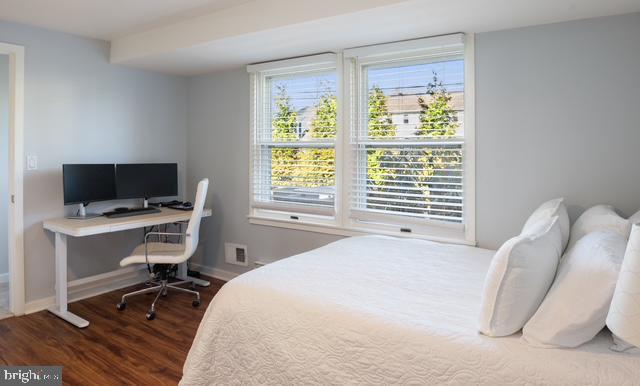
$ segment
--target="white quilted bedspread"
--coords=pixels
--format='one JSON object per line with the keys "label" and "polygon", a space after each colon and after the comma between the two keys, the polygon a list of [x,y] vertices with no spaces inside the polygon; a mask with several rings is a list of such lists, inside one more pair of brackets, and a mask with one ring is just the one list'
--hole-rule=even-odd
{"label": "white quilted bedspread", "polygon": [[367,236],[341,240],[318,249],[282,260],[240,276],[225,285],[211,303],[202,321],[184,367],[183,385],[222,384],[322,385],[367,384],[550,384],[617,385],[640,383],[640,356],[610,352],[611,336],[603,332],[593,341],[574,350],[540,349],[527,346],[518,335],[505,338],[488,338],[477,333],[477,318],[483,282],[493,251],[476,248],[378,236]]}

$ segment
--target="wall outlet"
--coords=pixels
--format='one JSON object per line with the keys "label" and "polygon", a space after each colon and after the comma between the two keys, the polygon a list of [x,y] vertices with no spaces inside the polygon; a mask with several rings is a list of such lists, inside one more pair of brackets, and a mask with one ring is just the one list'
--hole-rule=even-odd
{"label": "wall outlet", "polygon": [[239,244],[231,243],[225,243],[225,260],[227,263],[244,266],[248,266],[248,261],[247,246]]}

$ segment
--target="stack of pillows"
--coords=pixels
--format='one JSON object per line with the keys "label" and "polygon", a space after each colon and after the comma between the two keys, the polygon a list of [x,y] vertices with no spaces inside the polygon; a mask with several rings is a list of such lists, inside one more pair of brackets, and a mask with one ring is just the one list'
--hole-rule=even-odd
{"label": "stack of pillows", "polygon": [[479,323],[479,332],[492,337],[508,336],[522,330],[524,341],[536,347],[576,347],[591,340],[604,328],[624,256],[632,224],[640,221],[640,211],[628,219],[621,218],[612,206],[604,205],[594,206],[583,213],[571,227],[565,204],[561,198],[543,203],[527,220],[520,234],[504,243],[495,254],[485,280]]}

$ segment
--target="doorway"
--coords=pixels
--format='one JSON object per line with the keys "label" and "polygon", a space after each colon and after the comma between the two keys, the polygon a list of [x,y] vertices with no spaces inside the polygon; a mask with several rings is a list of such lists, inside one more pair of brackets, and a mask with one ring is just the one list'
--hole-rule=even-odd
{"label": "doorway", "polygon": [[10,67],[9,55],[4,54],[0,54],[0,318],[10,314],[10,295],[9,254],[9,158],[9,93]]}
{"label": "doorway", "polygon": [[24,84],[24,47],[0,42],[0,318],[13,315],[24,315],[25,301],[25,294],[23,228],[23,169],[24,165],[23,146]]}

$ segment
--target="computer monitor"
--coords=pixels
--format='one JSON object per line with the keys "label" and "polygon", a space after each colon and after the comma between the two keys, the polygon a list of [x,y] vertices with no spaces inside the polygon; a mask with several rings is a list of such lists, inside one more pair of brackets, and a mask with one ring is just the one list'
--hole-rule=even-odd
{"label": "computer monitor", "polygon": [[65,205],[78,204],[82,204],[78,216],[79,217],[87,217],[84,208],[88,203],[116,199],[115,164],[63,164],[63,193]]}
{"label": "computer monitor", "polygon": [[116,175],[117,197],[120,199],[139,198],[148,199],[154,197],[178,196],[178,167],[176,163],[147,163],[145,164],[117,164],[116,169]]}

